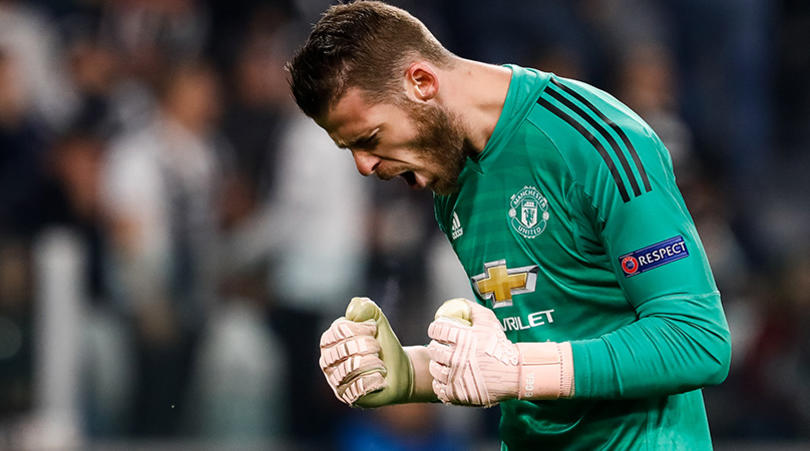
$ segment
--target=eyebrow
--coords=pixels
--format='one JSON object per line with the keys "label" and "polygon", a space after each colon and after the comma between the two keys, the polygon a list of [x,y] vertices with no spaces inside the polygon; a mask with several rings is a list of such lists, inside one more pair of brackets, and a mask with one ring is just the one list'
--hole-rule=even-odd
{"label": "eyebrow", "polygon": [[377,127],[371,131],[358,137],[351,140],[345,143],[339,142],[337,143],[338,147],[343,148],[350,148],[365,144],[372,140],[379,131],[381,127]]}

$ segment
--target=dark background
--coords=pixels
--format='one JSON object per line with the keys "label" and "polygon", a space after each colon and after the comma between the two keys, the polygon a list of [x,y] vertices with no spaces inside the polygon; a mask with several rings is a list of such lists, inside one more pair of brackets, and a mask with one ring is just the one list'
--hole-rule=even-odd
{"label": "dark background", "polygon": [[[404,344],[425,343],[425,325],[443,299],[469,294],[466,277],[433,223],[431,195],[357,177],[349,156],[336,150],[326,135],[298,113],[289,95],[282,66],[329,2],[318,0],[260,1],[129,0],[19,1],[0,1],[0,448],[103,449],[464,449],[496,446],[498,411],[417,404],[362,412],[338,405],[317,368],[317,338],[353,295],[369,295],[383,306]],[[587,81],[617,96],[653,126],[672,152],[678,180],[712,263],[732,332],[734,357],[727,382],[703,391],[717,447],[806,445],[810,439],[810,131],[810,4],[800,1],[733,0],[415,1],[394,2],[418,16],[450,50],[463,57],[494,63],[516,63]]]}

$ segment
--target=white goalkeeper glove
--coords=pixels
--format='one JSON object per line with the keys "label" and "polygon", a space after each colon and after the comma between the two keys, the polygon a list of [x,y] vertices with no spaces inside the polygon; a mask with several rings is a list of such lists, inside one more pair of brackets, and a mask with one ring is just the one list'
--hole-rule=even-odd
{"label": "white goalkeeper glove", "polygon": [[573,396],[573,361],[570,343],[512,343],[506,337],[499,322],[492,311],[478,304],[465,299],[452,299],[444,303],[436,312],[435,319],[429,326],[428,334],[432,340],[428,348],[430,359],[429,370],[434,380],[432,384],[434,392],[441,401],[447,403],[488,407],[507,399],[549,400]]}
{"label": "white goalkeeper glove", "polygon": [[338,399],[349,405],[369,408],[398,403],[435,400],[428,370],[429,357],[426,346],[402,347],[381,309],[369,298],[353,298],[347,308],[345,316],[337,319],[322,335],[320,344],[321,354],[319,361],[323,373]]}

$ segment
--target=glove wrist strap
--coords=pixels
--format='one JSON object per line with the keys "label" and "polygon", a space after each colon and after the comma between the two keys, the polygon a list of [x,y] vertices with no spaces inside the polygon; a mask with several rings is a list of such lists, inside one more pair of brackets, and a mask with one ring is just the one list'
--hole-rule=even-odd
{"label": "glove wrist strap", "polygon": [[544,343],[517,343],[520,355],[518,387],[518,399],[535,400],[549,400],[572,397],[574,393],[574,379],[573,358],[570,343],[542,342]]}

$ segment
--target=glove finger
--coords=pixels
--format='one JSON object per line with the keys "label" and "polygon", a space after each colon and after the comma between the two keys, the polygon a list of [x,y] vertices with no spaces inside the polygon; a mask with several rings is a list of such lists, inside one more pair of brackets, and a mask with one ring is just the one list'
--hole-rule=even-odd
{"label": "glove finger", "polygon": [[443,365],[448,366],[451,364],[453,352],[453,347],[438,342],[434,340],[432,340],[427,347],[429,356],[431,361],[435,361]]}
{"label": "glove finger", "polygon": [[355,322],[348,320],[344,317],[340,317],[334,321],[326,331],[322,334],[320,342],[320,347],[325,347],[351,337],[361,335],[374,336],[376,333],[376,322],[372,320],[368,320],[363,322]]}
{"label": "glove finger", "polygon": [[443,317],[449,318],[459,323],[467,326],[471,326],[471,301],[463,298],[455,298],[444,302],[437,310],[434,316],[434,320]]}
{"label": "glove finger", "polygon": [[432,383],[432,387],[434,392],[439,400],[444,403],[450,403],[451,401],[448,395],[449,393],[449,389],[448,385],[441,383],[434,379]]}
{"label": "glove finger", "polygon": [[382,374],[374,372],[362,376],[348,383],[337,386],[338,397],[344,402],[350,405],[354,404],[358,399],[368,394],[384,388],[388,386]]}
{"label": "glove finger", "polygon": [[330,383],[334,386],[344,385],[361,376],[365,373],[376,372],[384,375],[386,371],[384,364],[376,355],[365,355],[361,356],[353,356],[338,364],[332,367],[327,367],[324,371]]}
{"label": "glove finger", "polygon": [[378,355],[381,349],[379,342],[371,336],[362,335],[353,337],[329,346],[321,348],[321,357],[319,361],[322,369],[331,366],[352,356],[359,355]]}
{"label": "glove finger", "polygon": [[447,384],[449,381],[449,376],[450,370],[448,367],[431,360],[429,364],[429,372],[435,381],[437,381],[443,384]]}
{"label": "glove finger", "polygon": [[503,330],[502,326],[493,311],[477,303],[465,300],[470,307],[471,323],[475,326],[484,327],[501,331]]}
{"label": "glove finger", "polygon": [[462,326],[457,322],[447,318],[442,317],[435,320],[429,325],[428,332],[428,336],[432,339],[445,344],[453,344],[457,342],[461,327],[470,328],[467,326]]}

